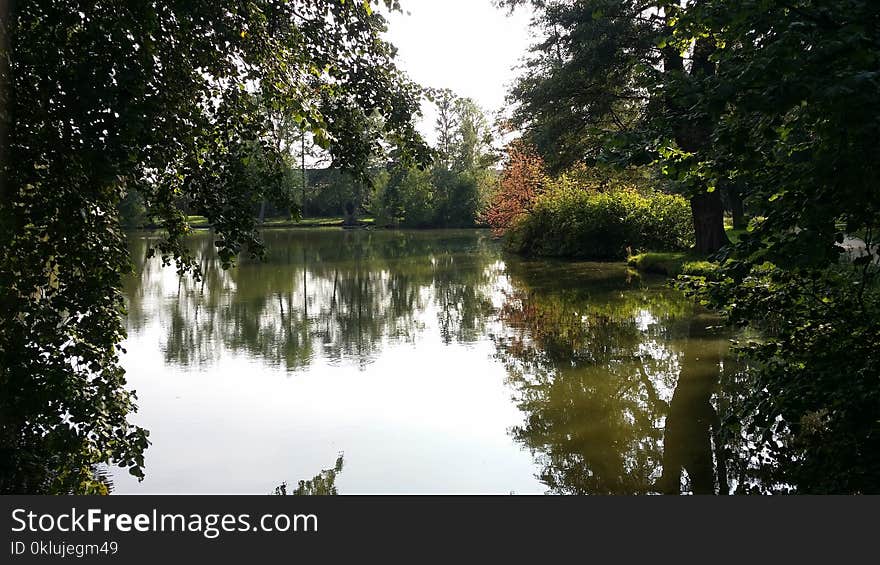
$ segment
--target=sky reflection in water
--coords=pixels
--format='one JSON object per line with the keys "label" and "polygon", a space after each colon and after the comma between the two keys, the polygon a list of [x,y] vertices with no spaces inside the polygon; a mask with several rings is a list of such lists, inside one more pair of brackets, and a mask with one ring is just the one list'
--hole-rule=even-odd
{"label": "sky reflection in water", "polygon": [[[191,245],[206,273],[203,283],[177,277],[173,269],[140,260],[125,289],[129,309],[126,366],[130,386],[139,392],[137,422],[152,431],[144,483],[119,474],[115,477],[116,493],[269,493],[278,483],[311,477],[345,452],[345,468],[336,481],[340,493],[591,493],[712,492],[726,487],[716,478],[712,436],[717,417],[710,401],[725,363],[726,338],[710,328],[717,323],[660,281],[647,281],[629,273],[622,265],[528,261],[502,254],[500,246],[484,231],[389,232],[297,229],[266,231],[269,255],[265,263],[247,260],[231,271],[220,270],[208,233],[194,235]],[[132,236],[133,258],[142,259],[150,236]]]}

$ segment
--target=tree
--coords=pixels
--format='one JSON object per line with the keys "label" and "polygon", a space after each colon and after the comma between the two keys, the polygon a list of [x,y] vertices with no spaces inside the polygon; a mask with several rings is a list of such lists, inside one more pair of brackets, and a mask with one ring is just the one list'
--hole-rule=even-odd
{"label": "tree", "polygon": [[493,135],[487,119],[480,107],[471,98],[458,98],[455,104],[455,110],[458,125],[455,139],[454,158],[454,168],[459,171],[478,172],[494,165],[497,160],[493,150]]}
{"label": "tree", "polygon": [[[117,214],[120,195],[135,187],[168,236],[150,252],[199,276],[198,266],[183,244],[188,228],[184,209],[206,216],[215,227],[215,244],[225,267],[244,249],[259,256],[262,249],[252,210],[281,184],[282,159],[272,142],[272,124],[264,108],[287,113],[333,155],[336,166],[361,176],[377,141],[357,134],[365,116],[381,117],[381,129],[396,151],[416,161],[427,161],[428,152],[411,122],[418,110],[419,90],[394,67],[394,49],[380,38],[386,20],[372,9],[376,4],[398,9],[396,0],[349,2],[322,0],[283,2],[261,0],[245,3],[96,0],[36,0],[4,5],[0,86],[6,135],[0,128],[0,248],[0,446],[3,462],[1,492],[104,492],[107,486],[92,473],[96,464],[112,462],[141,477],[148,433],[127,421],[136,397],[126,389],[119,356],[123,334],[120,284],[130,264]],[[265,182],[254,184],[249,176],[256,153]]]}
{"label": "tree", "polygon": [[448,170],[453,166],[456,131],[459,125],[456,107],[458,98],[450,89],[440,89],[427,92],[434,101],[438,116],[435,122],[435,129],[438,135],[435,164]]}
{"label": "tree", "polygon": [[441,227],[472,227],[479,214],[481,203],[481,183],[484,179],[481,175],[482,171],[448,171],[441,169],[433,169],[431,176],[431,183],[433,191],[434,224]]}
{"label": "tree", "polygon": [[411,227],[471,227],[477,222],[494,179],[490,166],[497,160],[493,150],[493,136],[488,121],[479,106],[470,99],[458,97],[449,89],[426,89],[426,95],[437,106],[438,116],[436,123],[437,144],[433,151],[434,159],[430,170],[423,170],[412,163],[397,157],[387,164],[385,173],[375,176],[378,181],[374,191],[372,206],[380,222]]}
{"label": "tree", "polygon": [[398,166],[391,170],[386,182],[376,197],[378,204],[377,210],[380,222],[393,226],[401,226],[417,228],[425,228],[434,226],[435,216],[435,206],[434,201],[435,193],[432,175],[430,171],[414,167]]}
{"label": "tree", "polygon": [[731,443],[751,444],[760,458],[740,463],[740,490],[821,493],[880,493],[880,395],[877,344],[880,339],[880,271],[876,243],[880,205],[876,176],[880,155],[880,85],[876,68],[880,55],[880,7],[876,2],[803,0],[779,3],[709,0],[690,12],[676,24],[678,37],[708,36],[718,47],[714,57],[718,67],[696,107],[710,108],[720,114],[710,131],[714,150],[706,155],[703,169],[709,177],[734,179],[760,211],[746,235],[728,251],[717,275],[688,281],[711,304],[728,314],[730,321],[760,330],[761,338],[739,344],[751,369],[730,387]]}
{"label": "tree", "polygon": [[502,234],[520,218],[529,211],[536,197],[544,191],[545,179],[544,163],[533,148],[526,143],[518,140],[511,143],[507,149],[507,160],[501,175],[497,191],[493,194],[485,216],[486,220],[497,235]]}
{"label": "tree", "polygon": [[630,0],[598,0],[591,2],[570,2],[559,0],[499,0],[498,5],[510,7],[529,3],[536,9],[535,24],[543,30],[544,39],[534,47],[524,75],[509,94],[512,102],[517,103],[512,119],[545,159],[551,172],[558,172],[575,164],[603,160],[629,165],[658,161],[680,191],[690,197],[698,253],[713,253],[728,243],[723,224],[723,209],[720,193],[701,176],[684,174],[682,164],[700,162],[710,143],[711,117],[700,107],[694,109],[695,97],[714,70],[715,45],[707,37],[673,37],[673,24],[692,8],[671,0],[637,2]]}
{"label": "tree", "polygon": [[[484,201],[486,186],[492,182],[493,178],[489,170],[496,160],[493,149],[493,135],[485,115],[478,105],[472,99],[455,97],[452,104],[454,130],[450,141],[445,150],[443,144],[438,149],[441,155],[441,160],[432,172],[435,194],[436,224],[444,227],[459,226],[472,226],[477,219]],[[444,133],[438,129],[438,133],[442,142]],[[442,156],[444,151],[449,151],[444,160]]]}

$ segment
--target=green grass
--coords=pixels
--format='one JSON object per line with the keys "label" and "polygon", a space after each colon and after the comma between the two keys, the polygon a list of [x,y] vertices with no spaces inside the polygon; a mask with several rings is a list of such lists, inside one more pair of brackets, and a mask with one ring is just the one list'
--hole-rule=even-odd
{"label": "green grass", "polygon": [[681,273],[683,265],[688,262],[701,260],[699,256],[694,255],[689,252],[646,252],[629,257],[627,261],[629,266],[641,272],[646,273],[658,274],[672,277]]}
{"label": "green grass", "polygon": [[[269,228],[292,227],[341,227],[344,222],[344,218],[340,217],[325,217],[305,218],[298,220],[294,220],[283,218],[269,218],[264,221],[261,227]],[[188,221],[191,227],[197,229],[210,227],[210,224],[206,218],[202,216],[193,215],[188,217]],[[375,219],[371,217],[363,217],[358,219],[360,224],[372,225]]]}
{"label": "green grass", "polygon": [[699,255],[689,252],[645,252],[628,258],[627,263],[630,267],[644,273],[664,275],[670,277],[675,277],[681,274],[695,276],[706,276],[717,268],[717,263],[712,262]]}
{"label": "green grass", "polygon": [[[296,222],[286,221],[286,225],[291,225],[301,227],[317,227],[340,226],[344,224],[344,217],[319,217],[317,218],[303,218]],[[371,217],[360,217],[357,221],[361,224],[374,224],[375,219]],[[268,220],[264,225],[272,225]]]}
{"label": "green grass", "polygon": [[[631,256],[626,260],[629,266],[643,273],[650,273],[663,275],[671,277],[675,277],[681,274],[695,276],[705,276],[716,269],[717,264],[708,260],[703,256],[689,251],[684,252],[646,252]],[[740,237],[747,230],[735,230],[726,227],[727,234],[732,243],[739,241]]]}
{"label": "green grass", "polygon": [[209,225],[207,218],[200,216],[196,215],[192,215],[187,217],[187,221],[191,227],[195,228],[199,228],[208,227]]}

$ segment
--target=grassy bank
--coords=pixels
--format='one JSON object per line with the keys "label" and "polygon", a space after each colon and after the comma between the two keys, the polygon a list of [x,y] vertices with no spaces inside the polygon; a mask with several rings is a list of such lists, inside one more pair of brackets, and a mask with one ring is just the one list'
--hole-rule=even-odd
{"label": "grassy bank", "polygon": [[[344,227],[344,218],[340,217],[316,217],[314,218],[305,218],[298,220],[292,220],[284,218],[276,218],[266,219],[261,226],[263,228],[297,228],[320,227]],[[188,222],[193,229],[207,229],[212,226],[204,216],[188,216]],[[370,226],[374,224],[374,218],[370,217],[364,217],[358,219],[357,225],[364,226]]]}
{"label": "grassy bank", "polygon": [[[646,252],[627,257],[627,264],[632,268],[644,273],[658,274],[676,278],[679,274],[699,276],[704,275],[715,269],[716,265],[705,257],[690,251],[683,251],[679,252]],[[744,230],[735,230],[731,228],[726,228],[727,234],[732,243],[737,242]]]}

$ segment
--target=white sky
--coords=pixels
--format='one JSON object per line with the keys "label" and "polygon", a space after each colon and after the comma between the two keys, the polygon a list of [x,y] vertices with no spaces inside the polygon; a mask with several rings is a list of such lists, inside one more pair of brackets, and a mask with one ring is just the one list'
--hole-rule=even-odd
{"label": "white sky", "polygon": [[[411,78],[422,86],[452,89],[457,95],[474,99],[493,120],[497,111],[504,109],[507,89],[516,74],[515,68],[532,42],[529,28],[530,12],[522,8],[508,16],[508,10],[494,7],[491,0],[400,0],[404,13],[396,13],[389,16],[389,31],[386,38],[398,48],[398,66],[409,74]],[[435,114],[426,103],[420,130],[431,143],[435,140],[434,128]]]}

